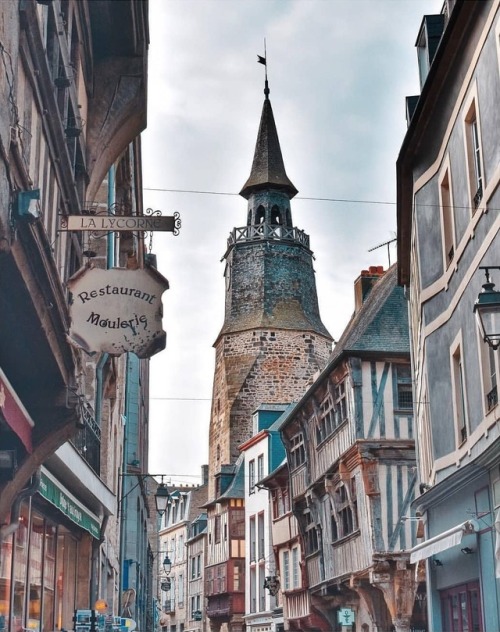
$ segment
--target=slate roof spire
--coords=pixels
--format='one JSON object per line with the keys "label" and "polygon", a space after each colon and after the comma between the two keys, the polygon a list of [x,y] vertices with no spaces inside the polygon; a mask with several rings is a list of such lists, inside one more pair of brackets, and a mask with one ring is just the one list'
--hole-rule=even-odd
{"label": "slate roof spire", "polygon": [[270,99],[269,98],[269,87],[266,75],[264,92],[265,96],[252,166],[250,176],[240,192],[241,196],[248,199],[253,192],[273,188],[283,191],[292,199],[298,191],[286,174],[277,131]]}

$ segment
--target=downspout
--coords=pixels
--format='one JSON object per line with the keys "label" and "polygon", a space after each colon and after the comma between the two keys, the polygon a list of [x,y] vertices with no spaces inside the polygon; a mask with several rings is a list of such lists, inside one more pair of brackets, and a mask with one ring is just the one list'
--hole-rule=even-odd
{"label": "downspout", "polygon": [[[129,354],[126,354],[126,366],[125,393],[124,397],[125,401],[124,420],[124,432],[122,461],[121,472],[121,481],[118,500],[118,508],[119,530],[120,537],[119,546],[120,589],[119,596],[119,613],[121,616],[122,608],[122,597],[124,589],[125,571],[125,544],[124,540],[125,536],[124,516],[126,515],[126,509],[127,497],[125,491],[125,484],[126,476],[122,475],[127,472],[127,418],[129,411],[129,389],[130,389],[128,377],[129,367]],[[128,567],[127,569],[127,586],[128,584]]]}
{"label": "downspout", "polygon": [[[114,207],[116,199],[115,186],[115,165],[112,165],[108,172],[108,215],[114,215]],[[107,235],[107,269],[114,267],[115,261],[115,233],[111,231]]]}

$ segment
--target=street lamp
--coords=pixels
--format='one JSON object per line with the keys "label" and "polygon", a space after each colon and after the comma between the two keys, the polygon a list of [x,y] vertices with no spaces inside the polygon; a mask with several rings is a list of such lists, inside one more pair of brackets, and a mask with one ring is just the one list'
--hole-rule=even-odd
{"label": "street lamp", "polygon": [[163,475],[162,479],[156,490],[155,497],[156,508],[158,513],[162,517],[167,508],[169,497],[169,492],[167,487],[163,481]]}
{"label": "street lamp", "polygon": [[168,556],[168,554],[167,553],[163,561],[163,570],[166,576],[167,575],[168,576],[170,574],[172,565],[171,561]]}
{"label": "street lamp", "polygon": [[483,266],[478,269],[485,270],[486,281],[483,285],[474,306],[474,310],[479,328],[484,341],[494,350],[497,350],[500,345],[500,292],[494,289],[495,285],[491,280],[489,270],[492,269],[500,270],[500,266]]}

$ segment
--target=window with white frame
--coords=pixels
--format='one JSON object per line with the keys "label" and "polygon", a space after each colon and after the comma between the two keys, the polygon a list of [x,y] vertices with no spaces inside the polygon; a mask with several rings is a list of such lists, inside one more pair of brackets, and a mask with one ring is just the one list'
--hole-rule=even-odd
{"label": "window with white frame", "polygon": [[264,477],[264,454],[260,454],[258,457],[257,462],[257,481],[261,481]]}
{"label": "window with white frame", "polygon": [[290,466],[292,470],[296,469],[305,462],[305,450],[303,434],[301,431],[291,438],[290,443]]}
{"label": "window with white frame", "polygon": [[260,560],[265,559],[265,534],[264,536],[265,531],[264,512],[260,512],[257,517],[257,527],[258,549],[258,559]]}
{"label": "window with white frame", "polygon": [[453,395],[453,405],[456,428],[457,446],[459,446],[465,442],[468,436],[468,408],[465,383],[465,375],[462,354],[461,339],[460,335],[452,347],[451,352],[452,393]]}
{"label": "window with white frame", "polygon": [[184,602],[184,576],[182,573],[178,575],[178,582],[177,580],[178,587],[177,591],[178,597],[178,604],[179,606],[183,606]]}
{"label": "window with white frame", "polygon": [[432,438],[430,416],[430,407],[428,397],[428,392],[427,383],[424,381],[422,388],[422,394],[418,403],[418,412],[417,416],[419,420],[417,427],[417,431],[420,438],[419,445],[419,452],[422,470],[422,478],[424,483],[430,478],[434,461],[432,445]]}
{"label": "window with white frame", "polygon": [[448,164],[440,178],[439,188],[440,196],[441,222],[444,269],[447,269],[453,260],[455,255],[455,222],[450,172]]}
{"label": "window with white frame", "polygon": [[467,109],[465,119],[465,130],[467,159],[472,208],[472,213],[476,210],[480,203],[483,196],[484,186],[484,173],[482,156],[480,130],[476,96],[473,97]]}
{"label": "window with white frame", "polygon": [[292,548],[291,555],[292,560],[291,563],[291,581],[293,589],[297,589],[300,588],[300,576],[299,553],[299,549],[296,545],[296,547]]}
{"label": "window with white frame", "polygon": [[290,590],[290,554],[288,550],[284,550],[283,553],[283,565],[282,572],[283,590]]}
{"label": "window with white frame", "polygon": [[255,491],[255,460],[253,459],[249,461],[249,467],[248,481],[249,489],[248,487],[249,494],[253,494]]}
{"label": "window with white frame", "polygon": [[409,364],[398,364],[393,366],[396,374],[396,379],[397,397],[396,408],[403,410],[413,410],[413,390],[412,383],[411,368]]}
{"label": "window with white frame", "polygon": [[257,548],[256,540],[257,536],[256,531],[256,516],[254,515],[249,518],[250,549],[250,561],[255,562],[257,558]]}

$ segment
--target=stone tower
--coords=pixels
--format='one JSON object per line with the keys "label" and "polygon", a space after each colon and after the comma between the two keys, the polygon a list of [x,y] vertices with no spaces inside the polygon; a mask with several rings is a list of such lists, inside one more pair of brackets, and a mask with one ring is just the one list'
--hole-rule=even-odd
{"label": "stone tower", "polygon": [[215,343],[216,356],[209,440],[209,498],[213,499],[218,494],[214,488],[214,475],[226,464],[233,464],[239,455],[238,446],[252,436],[252,413],[262,403],[286,403],[297,400],[304,392],[316,372],[324,367],[330,354],[331,338],[320,318],[312,259],[308,235],[293,226],[289,202],[298,192],[286,174],[266,81],[265,96],[251,173],[240,194],[248,200],[247,225],[232,230],[224,257],[226,290],[224,323]]}

